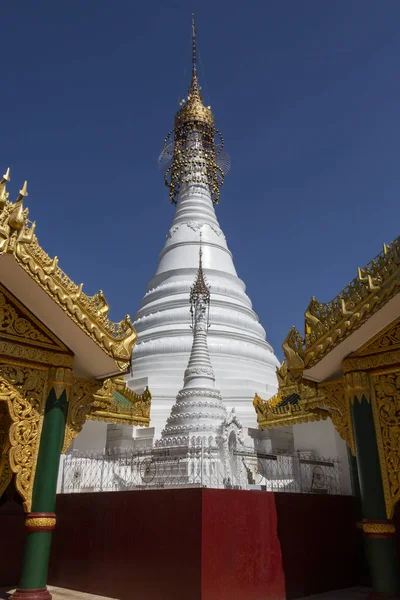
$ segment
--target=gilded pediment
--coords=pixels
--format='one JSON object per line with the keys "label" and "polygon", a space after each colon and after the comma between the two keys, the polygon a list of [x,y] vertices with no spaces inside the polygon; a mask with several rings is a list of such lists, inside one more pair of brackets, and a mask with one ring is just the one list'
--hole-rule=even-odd
{"label": "gilded pediment", "polygon": [[68,349],[59,339],[3,286],[0,284],[0,339],[3,341],[18,342],[22,344],[64,353],[69,353]]}
{"label": "gilded pediment", "polygon": [[400,317],[399,317],[383,329],[360,348],[351,355],[354,357],[363,356],[396,350],[400,350]]}

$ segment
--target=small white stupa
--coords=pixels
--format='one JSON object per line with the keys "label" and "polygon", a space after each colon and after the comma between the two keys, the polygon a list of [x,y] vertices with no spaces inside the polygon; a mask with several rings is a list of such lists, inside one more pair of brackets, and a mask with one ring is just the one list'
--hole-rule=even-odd
{"label": "small white stupa", "polygon": [[[243,445],[242,428],[236,417],[234,409],[229,414],[220,392],[216,389],[215,378],[208,349],[207,336],[210,325],[209,318],[210,310],[210,289],[205,280],[202,264],[202,249],[200,240],[199,265],[195,281],[190,291],[190,311],[192,319],[193,340],[189,361],[184,374],[184,385],[178,394],[160,439],[156,443],[157,448],[168,447],[174,455],[180,454],[184,458],[191,449],[201,448],[203,452],[203,463],[200,467],[206,471],[208,486],[221,487],[232,481],[243,480],[243,473],[237,472],[237,467],[233,468],[232,456],[235,450]],[[189,459],[178,464],[182,475],[186,475],[187,483],[191,483],[192,474],[198,481],[198,473],[191,474],[190,467],[194,462]],[[182,474],[182,469],[187,472]],[[172,473],[167,473],[170,478]]]}

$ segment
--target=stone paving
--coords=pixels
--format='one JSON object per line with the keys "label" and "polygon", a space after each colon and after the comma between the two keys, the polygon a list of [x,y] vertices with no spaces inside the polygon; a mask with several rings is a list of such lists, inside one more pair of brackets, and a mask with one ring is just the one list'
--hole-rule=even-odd
{"label": "stone paving", "polygon": [[[70,590],[63,588],[48,586],[49,591],[52,595],[53,600],[119,600],[117,599],[112,599],[77,591]],[[8,600],[9,597],[15,590],[11,588],[0,588],[0,600]]]}
{"label": "stone paving", "polygon": [[310,596],[299,600],[366,600],[371,590],[367,588],[363,587],[358,587],[354,588],[334,591],[317,595]]}
{"label": "stone paving", "polygon": [[[345,590],[339,590],[317,595],[307,597],[299,600],[366,600],[370,589],[363,587],[358,587]],[[54,600],[118,600],[76,591],[50,586],[47,587],[51,593]],[[0,600],[8,600],[9,596],[14,590],[9,588],[0,588]]]}

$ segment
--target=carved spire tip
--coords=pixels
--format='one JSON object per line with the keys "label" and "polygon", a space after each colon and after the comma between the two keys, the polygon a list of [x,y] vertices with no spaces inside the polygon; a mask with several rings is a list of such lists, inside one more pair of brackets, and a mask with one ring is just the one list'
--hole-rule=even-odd
{"label": "carved spire tip", "polygon": [[3,176],[1,183],[9,182],[11,178],[10,177],[10,168],[8,167],[5,174]]}
{"label": "carved spire tip", "polygon": [[27,180],[25,180],[22,188],[19,193],[19,197],[18,200],[28,196],[27,187]]}

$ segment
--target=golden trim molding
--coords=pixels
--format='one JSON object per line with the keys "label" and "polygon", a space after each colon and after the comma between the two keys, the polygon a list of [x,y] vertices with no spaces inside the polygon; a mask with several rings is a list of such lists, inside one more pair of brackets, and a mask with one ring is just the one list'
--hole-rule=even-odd
{"label": "golden trim molding", "polygon": [[400,499],[400,408],[398,400],[400,396],[400,370],[393,370],[392,372],[378,373],[371,374],[371,400],[376,436],[381,472],[386,508],[387,518],[392,519],[395,505]]}
{"label": "golden trim molding", "polygon": [[[139,426],[149,426],[150,422],[151,394],[147,387],[141,396],[135,393],[127,387],[123,378],[110,378],[101,382],[80,378],[74,378],[69,400],[65,435],[62,453],[66,452],[74,439],[78,436],[86,420],[103,421],[109,423],[118,423]],[[116,392],[124,399],[124,405],[118,402]]]}
{"label": "golden trim molding", "polygon": [[93,296],[89,297],[82,290],[83,284],[77,285],[59,268],[57,257],[52,258],[42,249],[34,232],[36,225],[28,220],[28,209],[23,207],[23,199],[27,195],[26,182],[15,203],[9,202],[5,184],[9,179],[8,175],[0,181],[0,256],[5,253],[12,255],[21,268],[36,282],[85,334],[89,336],[103,351],[114,359],[118,369],[123,373],[129,366],[133,347],[136,341],[137,335],[128,315],[120,323],[113,323],[108,318],[109,306],[101,290]]}
{"label": "golden trim molding", "polygon": [[10,469],[15,475],[16,488],[23,500],[25,511],[29,512],[31,508],[33,486],[35,476],[39,444],[43,421],[47,384],[47,369],[35,368],[10,363],[0,365],[0,401],[6,401],[12,423],[9,429],[9,444],[8,457]]}
{"label": "golden trim molding", "polygon": [[363,396],[369,404],[370,400],[370,383],[369,379],[368,374],[362,371],[347,372],[344,377],[344,381],[347,399],[348,397],[350,404],[353,404],[356,398],[360,404],[361,403]]}
{"label": "golden trim molding", "polygon": [[376,257],[363,269],[358,269],[358,276],[337,296],[329,303],[322,303],[312,298],[305,312],[305,333],[303,337],[293,326],[283,344],[283,347],[289,370],[295,374],[301,374],[304,369],[308,369],[315,365],[335,347],[363,324],[385,304],[400,292],[400,236],[389,245],[384,244],[383,251]]}

